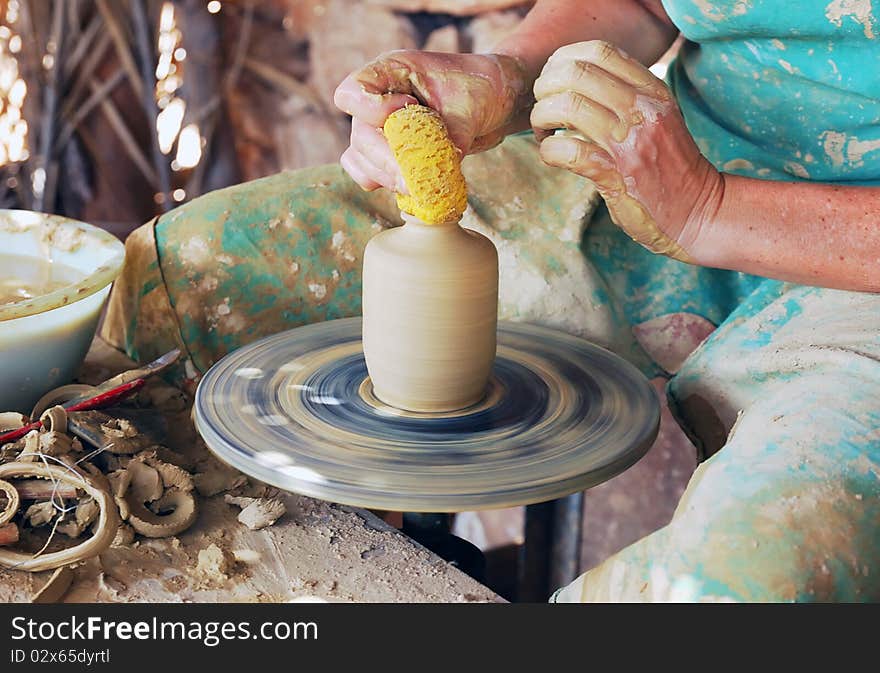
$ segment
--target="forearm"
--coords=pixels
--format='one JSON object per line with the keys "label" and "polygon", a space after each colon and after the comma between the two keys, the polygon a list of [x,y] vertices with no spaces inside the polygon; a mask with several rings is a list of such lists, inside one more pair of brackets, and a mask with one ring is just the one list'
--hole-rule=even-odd
{"label": "forearm", "polygon": [[880,292],[880,187],[862,187],[815,183],[766,181],[723,174],[723,193],[711,212],[703,213],[700,226],[691,235],[694,241],[681,240],[700,265],[729,269],[804,284],[858,291]]}
{"label": "forearm", "polygon": [[495,47],[493,52],[513,56],[523,64],[533,83],[547,60],[557,48],[569,44],[595,39],[604,40],[619,47],[649,67],[665,52],[674,41],[678,31],[666,15],[659,0],[539,0],[514,32]]}

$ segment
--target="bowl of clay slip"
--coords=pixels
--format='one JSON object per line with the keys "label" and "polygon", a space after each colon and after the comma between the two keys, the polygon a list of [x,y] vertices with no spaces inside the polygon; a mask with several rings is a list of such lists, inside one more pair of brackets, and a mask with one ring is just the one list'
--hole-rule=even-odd
{"label": "bowl of clay slip", "polygon": [[95,333],[101,311],[113,281],[121,271],[124,260],[124,246],[116,237],[94,226],[59,216],[27,211],[0,209],[0,411],[13,410],[28,413],[39,398],[53,388],[71,382],[88,350]]}

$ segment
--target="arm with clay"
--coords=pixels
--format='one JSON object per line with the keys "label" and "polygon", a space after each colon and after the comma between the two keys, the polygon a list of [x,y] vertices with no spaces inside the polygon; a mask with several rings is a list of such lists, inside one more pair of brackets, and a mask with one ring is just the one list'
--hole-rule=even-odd
{"label": "arm with clay", "polygon": [[864,187],[817,183],[766,181],[720,173],[722,185],[712,205],[691,232],[691,241],[685,242],[698,264],[728,269],[810,285],[857,291],[880,292],[880,187]]}
{"label": "arm with clay", "polygon": [[666,15],[659,0],[538,0],[521,25],[490,54],[454,54],[401,50],[384,54],[347,77],[335,92],[335,104],[353,117],[350,146],[340,159],[343,167],[362,188],[372,190],[382,186],[402,193],[406,190],[397,165],[380,129],[390,113],[409,104],[421,103],[436,110],[443,118],[454,143],[464,155],[495,147],[507,134],[528,128],[528,114],[533,103],[532,86],[546,59],[560,46],[584,39],[603,39],[626,48],[646,64],[653,63],[675,39],[677,31]]}

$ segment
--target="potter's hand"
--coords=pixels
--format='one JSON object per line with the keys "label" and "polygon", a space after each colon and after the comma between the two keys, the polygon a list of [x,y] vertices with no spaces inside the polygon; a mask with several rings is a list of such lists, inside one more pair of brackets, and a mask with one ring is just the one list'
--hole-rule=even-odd
{"label": "potter's hand", "polygon": [[421,103],[437,111],[443,119],[453,142],[463,155],[491,148],[502,141],[517,114],[526,109],[531,100],[519,62],[511,57],[499,55],[455,54],[400,50],[386,53],[350,75],[340,84],[335,93],[335,105],[353,117],[350,146],[340,158],[341,165],[362,188],[371,190],[382,186],[402,193],[406,191],[398,166],[380,130],[389,114],[409,104]]}
{"label": "potter's hand", "polygon": [[[540,152],[545,163],[567,169],[594,181],[615,223],[648,249],[685,261],[693,261],[689,251],[704,220],[720,202],[724,181],[712,165],[703,157],[689,133],[669,89],[646,68],[607,42],[593,41],[563,46],[550,57],[534,87],[536,101],[530,119],[541,143]],[[569,129],[569,133],[550,135],[556,129]]]}

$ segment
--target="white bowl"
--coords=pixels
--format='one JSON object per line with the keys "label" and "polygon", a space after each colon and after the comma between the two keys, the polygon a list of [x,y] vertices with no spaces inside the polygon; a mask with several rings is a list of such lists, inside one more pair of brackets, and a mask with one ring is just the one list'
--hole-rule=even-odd
{"label": "white bowl", "polygon": [[0,305],[0,411],[14,410],[27,413],[41,396],[53,388],[70,382],[81,364],[94,336],[101,311],[113,281],[121,271],[124,260],[124,246],[116,237],[96,227],[64,217],[29,211],[0,209],[0,281],[19,275],[22,268],[44,267],[49,259],[54,268],[68,268],[76,272],[76,277],[70,284],[34,297]]}

